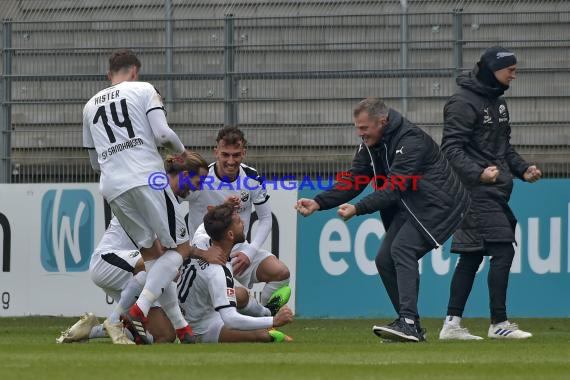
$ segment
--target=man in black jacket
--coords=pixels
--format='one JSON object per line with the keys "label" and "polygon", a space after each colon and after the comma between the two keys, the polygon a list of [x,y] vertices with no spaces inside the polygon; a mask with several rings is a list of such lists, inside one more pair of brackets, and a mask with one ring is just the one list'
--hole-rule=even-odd
{"label": "man in black jacket", "polygon": [[[375,262],[381,278],[399,318],[387,326],[373,326],[373,332],[384,339],[417,342],[424,339],[419,323],[417,304],[419,285],[418,260],[435,247],[439,246],[450,237],[463,218],[469,204],[468,193],[434,141],[425,133],[377,98],[369,98],[360,102],[354,110],[354,120],[358,135],[363,139],[352,162],[352,168],[341,176],[335,186],[311,199],[299,199],[295,208],[305,217],[317,210],[324,210],[339,206],[338,214],[346,221],[355,215],[368,214],[380,210],[386,232]],[[354,205],[345,204],[364,190],[363,182],[369,183],[373,178],[373,185],[377,190]]]}
{"label": "man in black jacket", "polygon": [[506,310],[506,298],[509,274],[514,255],[515,227],[517,222],[508,204],[513,185],[513,175],[528,182],[536,182],[541,176],[540,170],[526,163],[510,144],[509,111],[502,95],[509,87],[510,82],[516,78],[516,58],[513,53],[499,46],[495,46],[486,50],[472,72],[461,74],[457,77],[458,90],[447,102],[444,108],[444,126],[442,150],[468,189],[473,202],[469,212],[454,236],[451,251],[461,254],[452,279],[447,315],[439,339],[479,340],[483,338],[470,334],[467,329],[460,326],[460,321],[478,269],[485,255],[491,256],[488,283],[490,300],[491,320],[488,337],[522,339],[532,337],[530,333],[520,330],[517,325],[508,321]]}

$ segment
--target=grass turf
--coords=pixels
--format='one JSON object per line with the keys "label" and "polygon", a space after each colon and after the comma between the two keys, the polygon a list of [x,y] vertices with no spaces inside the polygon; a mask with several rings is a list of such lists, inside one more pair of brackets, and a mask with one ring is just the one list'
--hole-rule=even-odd
{"label": "grass turf", "polygon": [[[54,344],[60,332],[75,322],[76,318],[42,317],[10,318],[0,318],[0,379],[95,379],[99,380],[126,379],[134,380],[180,378],[203,379],[465,379],[568,379],[570,375],[570,319],[517,319],[523,329],[533,332],[534,337],[525,341],[499,341],[486,339],[478,342],[438,341],[437,336],[442,320],[424,320],[423,324],[428,330],[428,342],[419,344],[405,343],[382,343],[371,331],[372,325],[390,321],[361,319],[349,320],[318,320],[300,319],[282,329],[296,340],[289,344],[249,344],[121,346],[112,345],[108,339],[93,340],[86,344]],[[474,334],[486,336],[488,321],[481,319],[469,319],[464,323]]]}

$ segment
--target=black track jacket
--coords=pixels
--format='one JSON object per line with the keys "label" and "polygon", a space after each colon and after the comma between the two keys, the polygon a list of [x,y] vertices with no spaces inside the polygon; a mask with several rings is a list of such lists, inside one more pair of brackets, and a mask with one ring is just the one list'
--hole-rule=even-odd
{"label": "black track jacket", "polygon": [[[333,208],[349,201],[362,192],[367,185],[361,185],[357,188],[354,180],[359,176],[368,177],[368,182],[375,176],[385,176],[390,183],[380,190],[386,181],[378,178],[375,182],[378,189],[356,204],[357,215],[367,214],[380,210],[383,223],[387,231],[396,212],[405,212],[416,227],[434,247],[440,246],[450,237],[460,223],[467,211],[470,202],[468,193],[432,138],[397,112],[391,109],[382,139],[368,151],[364,144],[360,145],[352,163],[352,168],[338,179],[334,187],[316,196],[315,200],[322,210]],[[401,189],[399,185],[391,186],[393,180],[397,181],[406,178]],[[407,176],[422,176],[414,181]]]}
{"label": "black track jacket", "polygon": [[[503,89],[487,86],[477,79],[475,71],[460,74],[457,79],[459,90],[449,99],[444,108],[444,129],[441,149],[470,192],[472,204],[469,212],[454,236],[451,251],[458,253],[464,253],[484,250],[484,242],[515,242],[514,232],[517,221],[508,205],[513,186],[513,176],[521,178],[529,166],[514,149],[510,143],[511,128],[509,122],[509,111],[502,95]],[[479,178],[485,167],[496,165],[500,172],[496,182],[489,184],[480,183]]]}

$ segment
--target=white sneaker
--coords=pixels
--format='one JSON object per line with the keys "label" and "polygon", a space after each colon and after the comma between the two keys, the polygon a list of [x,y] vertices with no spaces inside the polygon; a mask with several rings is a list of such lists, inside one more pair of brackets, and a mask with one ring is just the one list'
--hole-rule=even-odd
{"label": "white sneaker", "polygon": [[104,328],[114,344],[136,344],[132,341],[125,335],[123,327],[122,322],[115,323],[111,323],[107,318],[103,323]]}
{"label": "white sneaker", "polygon": [[483,338],[479,336],[473,335],[469,332],[467,328],[464,328],[459,325],[455,325],[444,323],[439,335],[439,340],[483,340]]}
{"label": "white sneaker", "polygon": [[97,319],[93,313],[86,313],[80,317],[79,321],[62,333],[60,337],[56,339],[56,343],[67,343],[80,342],[87,341],[92,328],[98,325],[99,323]]}
{"label": "white sneaker", "polygon": [[526,339],[532,337],[532,334],[519,329],[517,323],[510,323],[509,321],[505,321],[497,324],[491,324],[489,328],[488,335],[489,338],[504,339]]}

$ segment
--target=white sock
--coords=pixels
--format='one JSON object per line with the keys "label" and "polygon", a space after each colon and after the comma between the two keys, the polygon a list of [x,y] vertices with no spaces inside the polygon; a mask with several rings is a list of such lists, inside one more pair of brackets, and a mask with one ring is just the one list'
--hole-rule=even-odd
{"label": "white sock", "polygon": [[108,336],[102,324],[100,324],[95,326],[91,329],[91,330],[89,334],[89,339],[100,338],[104,338]]}
{"label": "white sock", "polygon": [[260,304],[255,297],[249,297],[248,303],[245,307],[238,309],[238,312],[244,315],[255,317],[271,316],[270,310]]}
{"label": "white sock", "polygon": [[148,272],[146,283],[136,303],[146,317],[151,307],[164,290],[174,279],[178,273],[178,269],[181,265],[183,260],[180,254],[173,250],[167,250],[161,257],[157,259]]}
{"label": "white sock", "polygon": [[262,305],[266,305],[269,299],[274,292],[278,289],[284,286],[289,284],[289,279],[285,279],[287,280],[269,282],[265,285],[261,292],[260,299]]}
{"label": "white sock", "polygon": [[132,305],[134,305],[145,284],[146,279],[146,275],[147,275],[145,271],[141,271],[131,278],[127,283],[125,287],[122,291],[119,299],[113,311],[108,318],[111,323],[116,323],[120,322],[120,315],[124,313],[129,310]]}
{"label": "white sock", "polygon": [[177,296],[177,290],[175,282],[171,282],[165,289],[162,295],[157,299],[160,303],[162,308],[174,327],[174,329],[179,329],[187,326],[188,324],[184,318],[180,309]]}
{"label": "white sock", "polygon": [[445,319],[444,324],[452,326],[459,326],[461,321],[461,317],[456,316],[452,316],[448,315]]}

